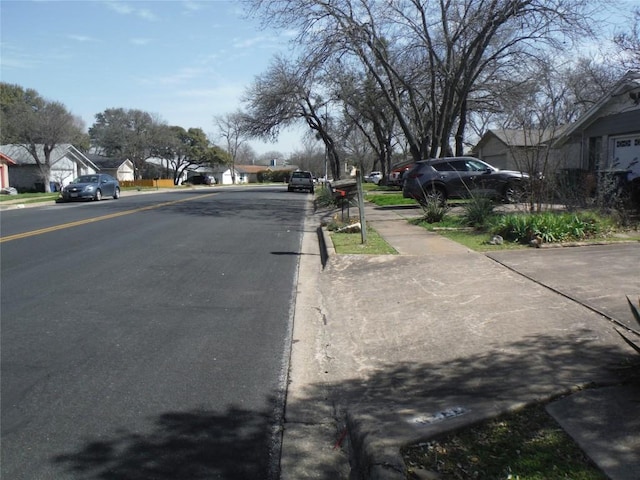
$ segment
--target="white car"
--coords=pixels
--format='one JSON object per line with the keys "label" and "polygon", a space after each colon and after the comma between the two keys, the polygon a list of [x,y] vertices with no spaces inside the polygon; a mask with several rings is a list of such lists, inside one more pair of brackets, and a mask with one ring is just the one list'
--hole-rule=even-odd
{"label": "white car", "polygon": [[382,173],[379,171],[373,171],[368,175],[364,176],[364,181],[370,183],[378,184],[382,178]]}

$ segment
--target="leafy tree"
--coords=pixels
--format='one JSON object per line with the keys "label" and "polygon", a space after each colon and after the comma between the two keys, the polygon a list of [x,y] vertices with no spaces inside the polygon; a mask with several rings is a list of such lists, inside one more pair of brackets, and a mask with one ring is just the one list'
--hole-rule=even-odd
{"label": "leafy tree", "polygon": [[0,83],[0,123],[2,127],[0,132],[1,144],[16,144],[27,150],[34,160],[44,185],[45,192],[50,192],[51,168],[51,152],[60,144],[71,143],[81,150],[88,145],[87,136],[83,132],[84,126],[79,118],[70,113],[62,103],[44,99],[37,91],[6,83]]}
{"label": "leafy tree", "polygon": [[229,163],[230,159],[228,153],[216,146],[211,144],[203,130],[199,128],[191,128],[187,130],[178,126],[174,126],[165,128],[165,143],[157,143],[154,149],[155,154],[160,158],[164,159],[172,172],[174,183],[177,185],[180,179],[188,168],[196,166],[210,166],[223,163]]}
{"label": "leafy tree", "polygon": [[131,160],[135,167],[136,177],[140,178],[145,166],[145,161],[152,155],[158,135],[162,133],[160,129],[165,124],[150,113],[134,109],[112,108],[95,115],[96,121],[89,130],[92,145],[98,149],[104,156],[126,158]]}

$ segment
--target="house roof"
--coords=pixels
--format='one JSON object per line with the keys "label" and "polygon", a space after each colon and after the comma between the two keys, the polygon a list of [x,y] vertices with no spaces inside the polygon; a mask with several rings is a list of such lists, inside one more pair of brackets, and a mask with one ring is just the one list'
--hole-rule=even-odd
{"label": "house roof", "polygon": [[[585,128],[597,119],[601,111],[613,98],[628,94],[635,90],[640,89],[640,71],[628,71],[619,81],[588,110],[573,123],[568,126],[558,141],[559,143],[567,139],[575,132]],[[635,105],[638,105],[638,91],[636,93]]]}
{"label": "house roof", "polygon": [[561,127],[546,129],[532,129],[528,130],[520,129],[490,129],[484,134],[474,149],[482,146],[486,143],[493,137],[498,139],[507,146],[512,147],[524,147],[539,146],[545,144],[559,135],[567,127]]}
{"label": "house roof", "polygon": [[0,160],[4,163],[10,165],[14,165],[17,163],[7,155],[1,152],[0,153]]}
{"label": "house roof", "polygon": [[87,154],[86,157],[102,169],[116,169],[123,165],[125,162],[129,161],[128,159],[114,158],[96,154]]}
{"label": "house roof", "polygon": [[[89,166],[99,170],[99,168],[86,156],[71,144],[58,144],[51,153],[51,164],[53,165],[61,159],[65,157],[70,157],[85,166]],[[8,144],[0,146],[0,152],[8,156],[13,159],[16,165],[36,165],[36,161],[23,144]],[[44,157],[44,150],[43,145],[37,145],[38,155]]]}
{"label": "house roof", "polygon": [[289,165],[290,166],[281,166],[259,165],[235,165],[236,170],[242,173],[256,173],[268,171],[288,171],[297,169],[297,167]]}

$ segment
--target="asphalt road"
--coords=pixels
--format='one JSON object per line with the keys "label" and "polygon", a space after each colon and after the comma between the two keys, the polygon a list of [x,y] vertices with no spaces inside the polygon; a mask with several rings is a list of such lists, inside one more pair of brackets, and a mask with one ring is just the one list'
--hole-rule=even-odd
{"label": "asphalt road", "polygon": [[213,479],[277,478],[285,376],[290,348],[292,310],[307,194],[287,193],[285,188],[237,189],[210,189],[133,196],[84,204],[67,204],[1,212],[1,225],[1,446],[1,477],[14,479]]}

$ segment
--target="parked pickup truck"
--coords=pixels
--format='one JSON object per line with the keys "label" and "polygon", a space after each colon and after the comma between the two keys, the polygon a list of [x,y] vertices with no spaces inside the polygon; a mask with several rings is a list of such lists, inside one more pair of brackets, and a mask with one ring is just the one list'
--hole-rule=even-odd
{"label": "parked pickup truck", "polygon": [[288,185],[288,191],[291,192],[297,190],[305,190],[310,193],[314,193],[314,183],[312,173],[307,171],[296,171],[292,172]]}

